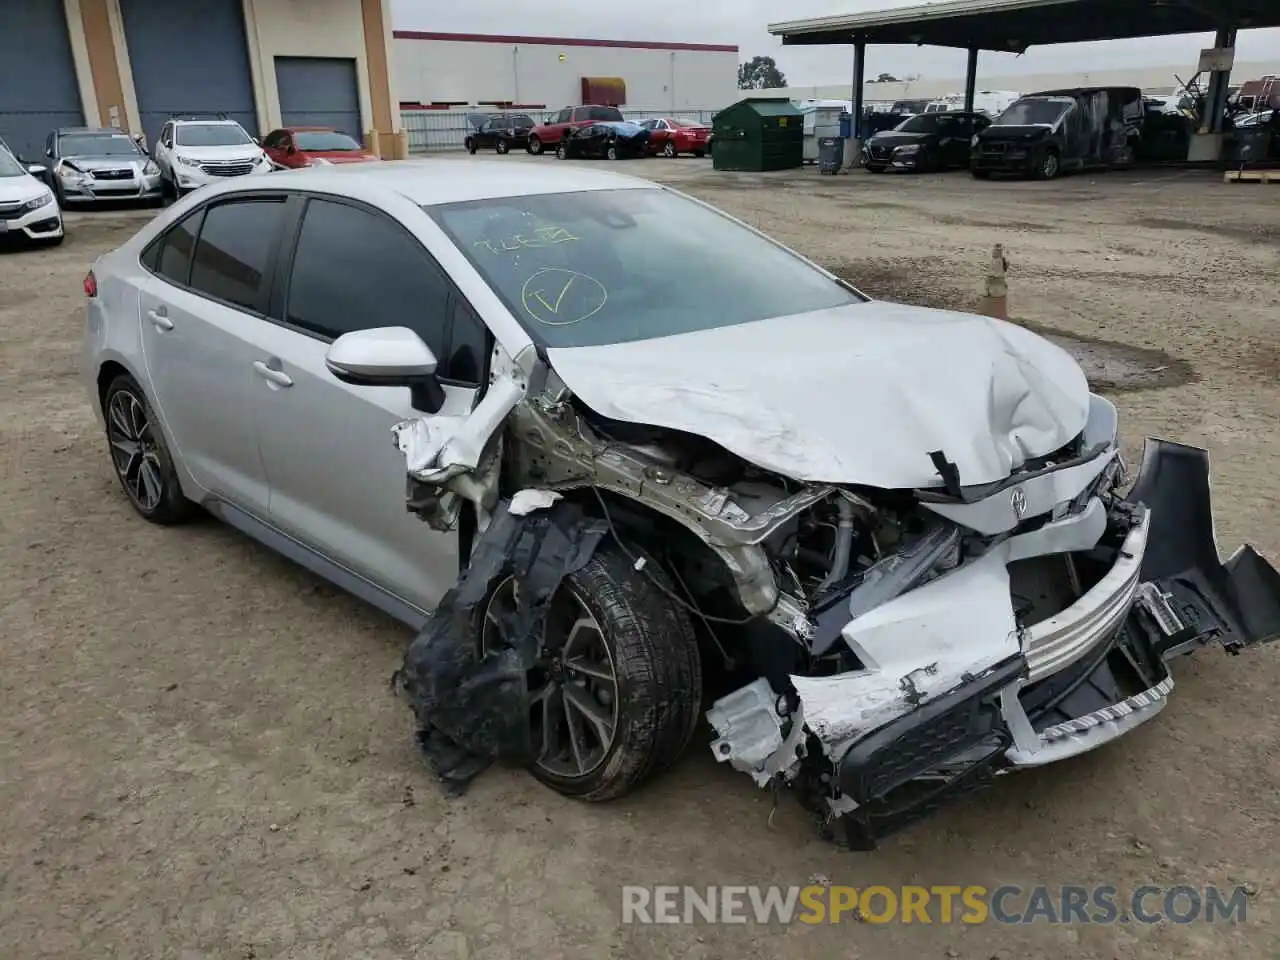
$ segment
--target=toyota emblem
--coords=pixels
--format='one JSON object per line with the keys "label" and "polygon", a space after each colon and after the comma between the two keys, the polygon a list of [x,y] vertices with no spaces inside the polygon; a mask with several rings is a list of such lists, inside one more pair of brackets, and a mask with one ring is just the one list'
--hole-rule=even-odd
{"label": "toyota emblem", "polygon": [[1025,514],[1027,507],[1027,500],[1024,490],[1020,487],[1014,489],[1011,495],[1011,505],[1016,517],[1020,520]]}

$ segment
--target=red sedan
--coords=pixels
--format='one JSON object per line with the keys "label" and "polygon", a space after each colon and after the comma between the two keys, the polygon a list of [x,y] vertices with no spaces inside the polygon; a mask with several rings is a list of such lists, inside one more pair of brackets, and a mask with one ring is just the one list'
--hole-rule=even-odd
{"label": "red sedan", "polygon": [[711,130],[708,126],[693,121],[675,118],[663,118],[644,121],[641,125],[650,131],[650,149],[667,157],[675,157],[682,153],[690,153],[697,157],[704,157],[709,150],[708,141]]}
{"label": "red sedan", "polygon": [[272,164],[279,168],[289,169],[347,163],[367,162],[381,160],[378,156],[368,151],[350,136],[329,128],[317,127],[291,127],[274,130],[262,140],[262,146]]}

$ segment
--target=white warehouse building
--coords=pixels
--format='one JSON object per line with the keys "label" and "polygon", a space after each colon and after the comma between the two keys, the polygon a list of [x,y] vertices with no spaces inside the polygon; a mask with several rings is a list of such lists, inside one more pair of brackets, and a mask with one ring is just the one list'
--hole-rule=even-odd
{"label": "white warehouse building", "polygon": [[613,105],[632,110],[671,111],[719,110],[741,98],[737,85],[738,47],[729,45],[645,42],[571,38],[457,34],[397,30],[393,31],[393,84],[404,107],[453,108],[459,107],[544,109],[549,110],[582,103]]}

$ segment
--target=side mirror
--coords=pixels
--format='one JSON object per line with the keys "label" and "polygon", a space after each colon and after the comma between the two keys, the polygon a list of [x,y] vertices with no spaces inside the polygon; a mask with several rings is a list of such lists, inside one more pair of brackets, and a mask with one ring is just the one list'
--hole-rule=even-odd
{"label": "side mirror", "polygon": [[48,171],[46,166],[39,164],[29,164],[27,167],[27,172],[34,176],[44,176]]}
{"label": "side mirror", "polygon": [[342,335],[331,344],[326,354],[326,367],[338,379],[351,385],[377,387],[409,387],[413,407],[426,413],[436,413],[443,405],[445,396],[436,374],[437,360],[430,348],[415,332],[405,327],[385,327],[356,331]]}
{"label": "side mirror", "polygon": [[296,154],[297,151],[295,146],[291,144],[287,149],[287,154],[292,155]]}

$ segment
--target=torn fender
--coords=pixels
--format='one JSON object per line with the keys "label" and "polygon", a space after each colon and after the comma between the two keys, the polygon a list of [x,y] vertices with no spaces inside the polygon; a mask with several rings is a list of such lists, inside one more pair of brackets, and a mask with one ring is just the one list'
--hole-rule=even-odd
{"label": "torn fender", "polygon": [[[604,522],[587,516],[576,504],[561,501],[519,517],[500,504],[485,532],[478,539],[468,568],[440,603],[410,647],[393,681],[396,692],[409,702],[417,722],[416,742],[435,773],[451,791],[460,792],[495,759],[525,766],[535,759],[530,728],[526,673],[538,656],[547,604],[565,577],[583,568],[609,530]],[[491,634],[502,642],[485,650],[482,640],[487,601],[496,587],[509,576],[515,580],[516,609]]]}

